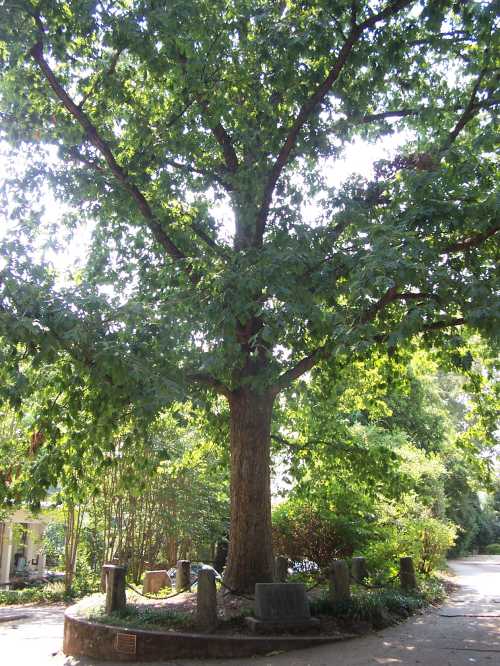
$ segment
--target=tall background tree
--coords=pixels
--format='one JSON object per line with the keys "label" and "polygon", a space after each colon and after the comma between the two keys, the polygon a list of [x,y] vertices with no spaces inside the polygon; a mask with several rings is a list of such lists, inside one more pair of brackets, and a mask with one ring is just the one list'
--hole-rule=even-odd
{"label": "tall background tree", "polygon": [[[454,345],[453,328],[467,325],[489,335],[495,330],[495,235],[498,230],[493,153],[497,75],[494,38],[495,3],[398,0],[340,2],[236,0],[229,2],[196,0],[103,2],[42,0],[3,3],[0,39],[2,137],[12,169],[3,189],[9,232],[2,241],[4,260],[0,276],[1,335],[5,338],[12,394],[23,391],[18,358],[27,353],[39,362],[66,363],[65,383],[73,383],[76,403],[92,403],[94,442],[106,442],[106,424],[128,413],[145,422],[172,400],[214,392],[228,401],[230,414],[231,520],[227,584],[242,591],[273,576],[269,476],[271,427],[275,397],[323,359],[345,364],[381,345],[390,349],[415,336]],[[330,166],[357,137],[377,141],[401,129],[401,152],[377,165],[371,180],[353,176],[331,184]],[[93,232],[86,265],[62,281],[45,261],[44,244],[64,243],[64,233],[77,235],[85,223]],[[66,206],[61,222],[41,211],[41,198],[50,189]]]}

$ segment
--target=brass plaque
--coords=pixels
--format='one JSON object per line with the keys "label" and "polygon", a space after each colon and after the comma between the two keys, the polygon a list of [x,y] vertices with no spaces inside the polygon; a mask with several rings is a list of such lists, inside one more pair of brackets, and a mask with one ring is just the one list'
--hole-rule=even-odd
{"label": "brass plaque", "polygon": [[132,634],[116,633],[115,647],[116,651],[125,654],[136,655],[136,635]]}

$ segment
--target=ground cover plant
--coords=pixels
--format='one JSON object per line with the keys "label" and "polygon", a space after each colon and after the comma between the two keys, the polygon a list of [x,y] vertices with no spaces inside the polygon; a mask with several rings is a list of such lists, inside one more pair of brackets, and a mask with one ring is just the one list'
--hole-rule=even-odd
{"label": "ground cover plant", "polygon": [[85,617],[91,621],[117,626],[144,629],[167,630],[171,628],[186,629],[194,623],[188,614],[171,610],[161,610],[129,606],[125,609],[108,614],[102,609],[90,609],[85,613]]}
{"label": "ground cover plant", "polygon": [[345,626],[354,626],[358,623],[365,622],[377,630],[402,620],[419,611],[424,610],[427,606],[437,604],[443,601],[446,595],[442,582],[435,578],[420,581],[419,589],[412,592],[403,592],[397,586],[389,585],[382,589],[370,589],[357,586],[354,590],[350,600],[336,602],[332,602],[326,594],[315,598],[311,602],[311,612],[313,616],[323,616],[335,618]]}

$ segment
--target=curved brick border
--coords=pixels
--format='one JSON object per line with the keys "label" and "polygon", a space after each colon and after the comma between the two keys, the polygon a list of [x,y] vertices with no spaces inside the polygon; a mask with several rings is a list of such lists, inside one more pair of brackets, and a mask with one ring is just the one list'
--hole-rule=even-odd
{"label": "curved brick border", "polygon": [[[149,661],[194,657],[246,657],[278,650],[288,650],[319,645],[345,639],[338,636],[249,636],[218,635],[172,632],[159,632],[119,627],[91,622],[76,615],[76,605],[66,610],[65,614],[63,651],[66,655],[77,656],[87,656],[100,659],[130,662],[142,660]],[[136,654],[131,655],[118,651],[116,645],[118,633],[136,637]]]}

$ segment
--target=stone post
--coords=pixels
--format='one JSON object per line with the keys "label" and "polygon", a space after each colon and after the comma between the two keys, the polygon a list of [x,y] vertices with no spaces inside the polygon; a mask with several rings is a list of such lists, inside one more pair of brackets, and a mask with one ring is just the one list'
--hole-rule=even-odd
{"label": "stone post", "polygon": [[191,587],[190,576],[190,561],[186,560],[178,560],[176,568],[176,592],[183,590],[190,591]]}
{"label": "stone post", "polygon": [[108,564],[103,566],[106,578],[106,599],[105,606],[106,614],[110,614],[114,611],[121,610],[126,607],[126,594],[125,590],[126,582],[126,568],[123,566]]}
{"label": "stone post", "polygon": [[334,560],[330,566],[329,593],[330,602],[341,602],[350,600],[350,576],[348,564],[345,560]]}
{"label": "stone post", "polygon": [[162,589],[172,586],[171,580],[166,570],[149,570],[144,573],[143,588],[143,594],[157,594]]}
{"label": "stone post", "polygon": [[402,590],[407,591],[412,591],[417,589],[417,583],[413,560],[412,557],[400,557],[400,569],[399,573],[400,583]]}
{"label": "stone post", "polygon": [[283,583],[286,582],[288,575],[288,559],[284,556],[277,556],[275,559],[275,582]]}
{"label": "stone post", "polygon": [[353,557],[351,564],[351,575],[354,582],[358,583],[362,583],[368,576],[368,572],[365,558],[360,556],[361,557]]}
{"label": "stone post", "polygon": [[197,595],[197,620],[200,626],[208,630],[214,629],[217,624],[217,603],[216,592],[215,573],[210,569],[201,569],[198,574]]}

